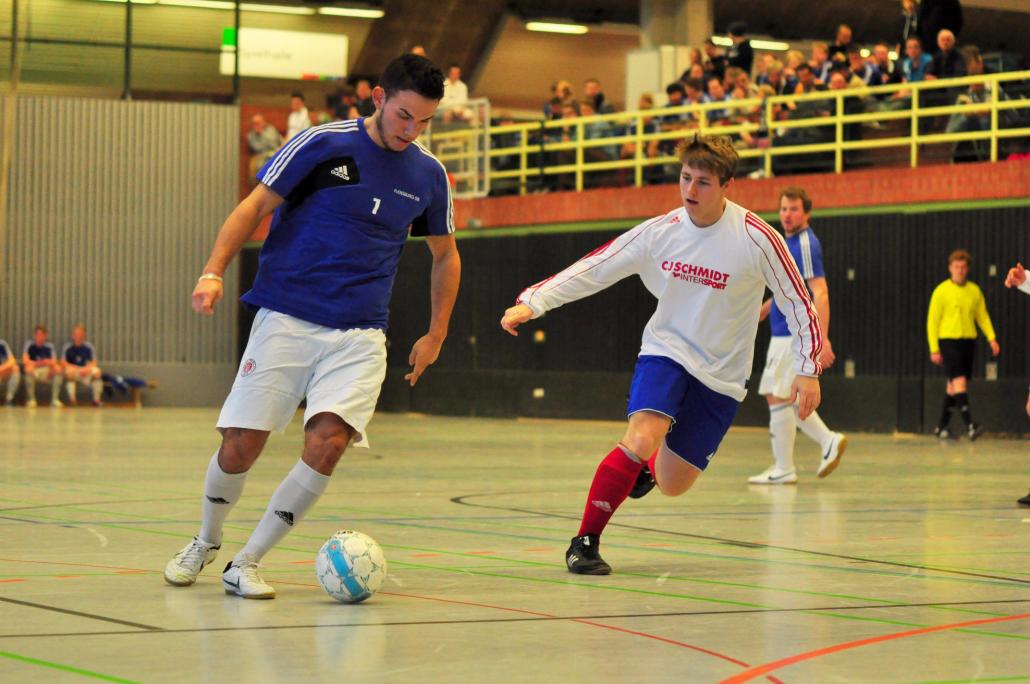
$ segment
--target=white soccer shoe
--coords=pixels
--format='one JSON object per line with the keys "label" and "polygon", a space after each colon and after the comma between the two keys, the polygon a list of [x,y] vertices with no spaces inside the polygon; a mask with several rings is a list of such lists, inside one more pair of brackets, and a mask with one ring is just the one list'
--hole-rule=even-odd
{"label": "white soccer shoe", "polygon": [[175,586],[189,586],[195,583],[197,577],[203,568],[214,560],[220,547],[202,542],[198,537],[194,537],[192,541],[188,544],[169,561],[165,567],[164,576],[166,582]]}
{"label": "white soccer shoe", "polygon": [[222,582],[226,593],[233,594],[250,599],[275,599],[276,592],[274,588],[262,580],[258,573],[258,563],[246,557],[245,559],[231,562],[226,566],[222,576]]}
{"label": "white soccer shoe", "polygon": [[835,433],[831,441],[829,446],[823,454],[816,474],[820,478],[824,478],[831,474],[838,466],[848,444],[847,437],[841,433]]}
{"label": "white soccer shoe", "polygon": [[772,485],[796,484],[798,480],[795,470],[783,471],[778,470],[774,464],[760,474],[748,478],[749,484]]}

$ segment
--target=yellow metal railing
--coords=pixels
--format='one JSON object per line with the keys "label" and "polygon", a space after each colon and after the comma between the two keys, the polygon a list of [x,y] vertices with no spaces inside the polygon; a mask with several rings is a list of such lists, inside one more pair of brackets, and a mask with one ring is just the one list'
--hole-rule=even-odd
{"label": "yellow metal railing", "polygon": [[[583,190],[585,173],[633,169],[633,185],[643,186],[646,167],[677,163],[675,154],[655,153],[654,144],[679,139],[692,132],[740,136],[769,131],[770,145],[762,147],[738,146],[741,159],[759,158],[766,175],[772,175],[774,157],[833,152],[835,173],[842,173],[846,151],[891,147],[908,147],[910,166],[918,167],[920,144],[989,140],[991,162],[997,159],[999,139],[1030,136],[1030,127],[1000,128],[998,112],[1030,108],[1029,98],[1000,100],[999,94],[1008,82],[1030,83],[1030,70],[882,86],[819,91],[801,95],[788,95],[606,114],[579,118],[517,123],[488,127],[492,147],[486,152],[465,152],[436,155],[444,164],[487,153],[491,160],[517,160],[513,168],[500,170],[488,164],[490,180],[517,179],[520,195],[530,190],[530,178],[574,175],[574,189]],[[955,114],[983,115],[989,110],[990,126],[985,130],[950,133],[920,133],[920,119]],[[907,135],[863,140],[847,140],[844,131],[848,124],[909,120]],[[834,127],[831,141],[793,145],[771,145],[773,134],[792,129],[827,128]],[[972,84],[983,84],[991,89],[990,101],[927,107],[923,105],[929,93],[938,92],[952,102]],[[845,102],[858,97],[905,95],[894,100],[893,108],[845,114]],[[777,109],[792,108],[810,101],[826,101],[829,115],[785,120],[777,117]],[[628,156],[599,161],[587,161],[589,149],[627,146]],[[433,132],[431,139],[434,149],[440,143],[478,134],[475,130]],[[648,130],[662,125],[662,117],[669,115],[690,116],[690,120],[671,130]],[[736,122],[730,125],[710,121],[713,111],[725,110]],[[597,124],[611,125],[611,134],[593,138]]]}

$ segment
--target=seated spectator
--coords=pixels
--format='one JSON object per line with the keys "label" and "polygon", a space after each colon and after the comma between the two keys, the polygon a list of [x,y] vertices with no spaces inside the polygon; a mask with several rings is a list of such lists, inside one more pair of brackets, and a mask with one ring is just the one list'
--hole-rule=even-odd
{"label": "seated spectator", "polygon": [[794,93],[798,95],[826,89],[825,85],[817,79],[813,69],[808,63],[802,63],[797,69],[797,83]]}
{"label": "seated spectator", "polygon": [[735,97],[734,92],[737,87],[737,82],[739,77],[743,72],[739,67],[729,67],[724,71],[723,82],[724,90],[729,94],[731,98]]}
{"label": "seated spectator", "polygon": [[849,52],[853,49],[852,38],[853,33],[851,27],[847,24],[841,23],[838,28],[835,41],[829,48],[829,58],[832,63],[834,69],[838,69],[847,68],[849,63]]}
{"label": "seated spectator", "polygon": [[6,381],[6,394],[4,406],[13,406],[14,398],[20,382],[21,373],[16,360],[8,344],[5,340],[0,339],[0,382]]}
{"label": "seated spectator", "polygon": [[799,65],[806,62],[803,51],[792,49],[787,52],[784,64],[784,71],[783,75],[785,80],[790,81],[796,81],[797,76],[796,71]]}
{"label": "seated spectator", "polygon": [[[641,122],[643,135],[654,133],[659,130],[658,123],[652,116],[643,116]],[[639,96],[637,109],[642,112],[648,110],[654,109],[654,97],[649,93],[644,93]],[[628,142],[623,144],[620,154],[620,158],[625,159],[634,158],[636,155],[636,143],[632,142]],[[636,122],[631,121],[626,126],[623,135],[635,135],[637,130]],[[645,156],[651,156],[650,144],[645,143]]]}
{"label": "seated spectator", "polygon": [[588,102],[595,113],[600,114],[606,114],[615,112],[614,106],[607,102],[599,80],[595,78],[589,78],[584,83],[584,101]]}
{"label": "seated spectator", "polygon": [[295,92],[291,96],[291,112],[288,118],[288,128],[286,138],[286,142],[312,126],[309,112],[305,105],[303,93]]}
{"label": "seated spectator", "polygon": [[956,36],[960,36],[963,25],[963,15],[960,0],[918,0],[918,17],[917,24],[918,32],[924,52],[930,53],[934,51],[939,33],[942,29],[948,29]]}
{"label": "seated spectator", "polygon": [[266,121],[262,114],[255,114],[251,120],[251,128],[247,135],[248,146],[251,154],[249,162],[249,176],[252,186],[257,184],[256,174],[260,169],[274,154],[282,146],[282,139],[278,130]]}
{"label": "seated spectator", "polygon": [[27,397],[26,406],[32,408],[38,406],[35,391],[36,380],[51,381],[51,406],[56,407],[64,406],[59,399],[60,388],[63,375],[62,368],[58,360],[54,345],[47,340],[48,334],[47,328],[39,323],[35,328],[33,338],[27,341],[24,346],[22,360],[24,371]]}
{"label": "seated spectator", "polygon": [[355,118],[351,116],[353,107],[356,113],[357,96],[352,86],[345,84],[341,88],[336,100],[336,104],[333,108],[333,113],[334,119],[340,121]]}
{"label": "seated spectator", "polygon": [[[947,133],[986,131],[991,129],[991,113],[989,105],[996,98],[1000,101],[1008,98],[1000,88],[996,92],[993,84],[981,82],[970,84],[966,90],[956,98],[955,104],[984,104],[985,108],[972,111],[952,114],[945,129]],[[952,155],[955,162],[982,161],[989,159],[990,155],[988,142],[984,140],[954,142]],[[988,73],[979,50],[974,46],[969,46],[962,51],[966,61],[965,70],[969,76]],[[1011,122],[1013,111],[999,111],[999,128]]]}
{"label": "seated spectator", "polygon": [[933,63],[931,71],[936,78],[953,78],[965,76],[967,72],[965,59],[955,48],[956,39],[954,34],[949,29],[942,29],[937,36],[937,44],[939,51],[932,57]]}
{"label": "seated spectator", "polygon": [[566,103],[572,101],[572,86],[570,82],[566,80],[559,80],[552,83],[550,87],[551,97],[544,106],[544,119],[557,120],[562,118],[562,106]]}
{"label": "seated spectator", "polygon": [[747,24],[741,21],[737,21],[730,24],[727,31],[733,44],[726,50],[727,66],[735,66],[750,74],[752,68],[754,56],[752,47],[749,40],[746,36],[747,30]]}
{"label": "seated spectator", "polygon": [[713,40],[710,38],[705,41],[703,46],[704,54],[704,63],[707,74],[716,76],[722,80],[727,66],[727,61],[725,56],[720,48],[716,46]]}
{"label": "seated spectator", "polygon": [[750,99],[758,96],[758,87],[752,83],[747,72],[741,71],[737,76],[733,96],[734,99]]}
{"label": "seated spectator", "polygon": [[356,106],[361,117],[368,117],[375,113],[375,106],[372,97],[372,88],[370,82],[365,79],[359,79],[355,85],[356,102]]}
{"label": "seated spectator", "polygon": [[930,56],[923,52],[921,44],[918,38],[910,38],[906,44],[906,56],[902,62],[902,80],[906,83],[916,83],[933,77],[932,66],[934,61]]}
{"label": "seated spectator", "polygon": [[558,120],[562,118],[563,100],[558,97],[553,97],[547,104],[545,108],[545,120]]}
{"label": "seated spectator", "polygon": [[[872,59],[872,63],[876,69],[876,74],[874,82],[870,84],[878,86],[898,84],[902,82],[902,76],[901,71],[897,63],[890,59],[888,46],[882,42],[876,44],[873,49]],[[890,97],[890,93],[881,93],[876,96],[880,101]]]}
{"label": "seated spectator", "polygon": [[785,68],[782,62],[777,60],[773,60],[768,69],[766,82],[764,85],[770,86],[775,95],[792,94],[796,88],[797,82],[795,79],[788,79],[785,74]]}
{"label": "seated spectator", "polygon": [[769,66],[775,61],[775,57],[770,53],[762,53],[759,57],[756,63],[756,72],[753,81],[756,86],[764,85],[768,80],[768,74]]}
{"label": "seated spectator", "polygon": [[[710,101],[707,95],[705,95],[701,81],[697,79],[690,79],[684,84],[685,96],[683,104],[690,106],[700,105]],[[692,124],[700,120],[700,111],[696,112],[689,112],[687,115]]]}
{"label": "seated spectator", "polygon": [[467,86],[461,79],[462,70],[459,64],[451,64],[448,69],[446,77],[444,81],[444,93],[439,105],[440,108],[445,110],[464,105],[469,99]]}
{"label": "seated spectator", "polygon": [[706,81],[705,78],[705,71],[701,65],[694,63],[680,76],[680,81],[685,84],[692,79],[699,81],[704,85]]}
{"label": "seated spectator", "polygon": [[878,85],[879,76],[877,67],[870,61],[866,61],[862,56],[860,50],[856,48],[852,48],[848,53],[848,59],[849,81],[856,80],[863,85],[871,86]]}
{"label": "seated spectator", "polygon": [[[713,76],[708,80],[708,93],[709,101],[715,103],[726,102],[730,99],[724,88],[720,79]],[[708,117],[709,125],[727,125],[730,121],[730,116],[729,109],[725,108],[713,109],[708,111]]]}
{"label": "seated spectator", "polygon": [[[828,86],[828,91],[840,91],[855,87],[855,83],[849,79],[850,73],[847,69],[840,69],[832,72]],[[864,108],[859,97],[844,97],[843,102],[843,115],[851,115],[863,112]],[[844,127],[844,141],[859,140],[861,136],[861,123],[846,123]]]}
{"label": "seated spectator", "polygon": [[832,63],[829,58],[829,46],[824,42],[817,41],[812,43],[810,65],[816,80],[820,83],[825,85],[828,80],[830,71],[832,70]]}
{"label": "seated spectator", "polygon": [[92,391],[92,404],[98,407],[102,405],[101,398],[103,387],[102,375],[101,370],[98,366],[94,348],[86,339],[86,330],[82,324],[77,324],[73,329],[71,341],[65,344],[61,354],[61,363],[63,367],[66,383],[65,388],[69,404],[73,406],[77,404],[76,383],[88,384]]}

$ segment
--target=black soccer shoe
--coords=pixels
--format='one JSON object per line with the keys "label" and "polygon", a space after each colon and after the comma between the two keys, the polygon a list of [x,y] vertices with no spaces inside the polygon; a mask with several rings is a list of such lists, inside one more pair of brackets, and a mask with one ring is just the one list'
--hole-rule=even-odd
{"label": "black soccer shoe", "polygon": [[968,436],[970,441],[974,441],[983,433],[984,429],[982,426],[976,423],[971,423],[967,429]]}
{"label": "black soccer shoe", "polygon": [[629,494],[629,498],[637,499],[641,498],[650,492],[656,486],[656,482],[648,466],[645,464],[638,476]]}
{"label": "black soccer shoe", "polygon": [[566,561],[569,571],[576,574],[595,575],[607,575],[611,573],[611,567],[599,556],[599,535],[588,534],[583,536],[572,538],[570,546],[566,553]]}
{"label": "black soccer shoe", "polygon": [[1030,494],[1027,495],[1017,500],[1018,503],[1025,506],[1030,506]]}

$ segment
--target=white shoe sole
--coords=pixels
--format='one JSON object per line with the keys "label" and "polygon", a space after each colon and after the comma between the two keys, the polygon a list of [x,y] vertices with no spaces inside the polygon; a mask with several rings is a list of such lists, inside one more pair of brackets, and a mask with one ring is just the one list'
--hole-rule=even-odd
{"label": "white shoe sole", "polygon": [[794,476],[774,479],[755,479],[749,478],[748,483],[755,485],[796,485],[798,480],[796,474],[792,475]]}
{"label": "white shoe sole", "polygon": [[223,587],[226,594],[237,596],[247,599],[261,600],[274,599],[276,595],[273,588],[269,593],[253,594],[245,594],[223,581]]}
{"label": "white shoe sole", "polygon": [[848,441],[846,436],[842,436],[838,445],[836,458],[826,464],[821,466],[817,474],[817,478],[824,478],[830,475],[840,464],[843,455],[848,445]]}

